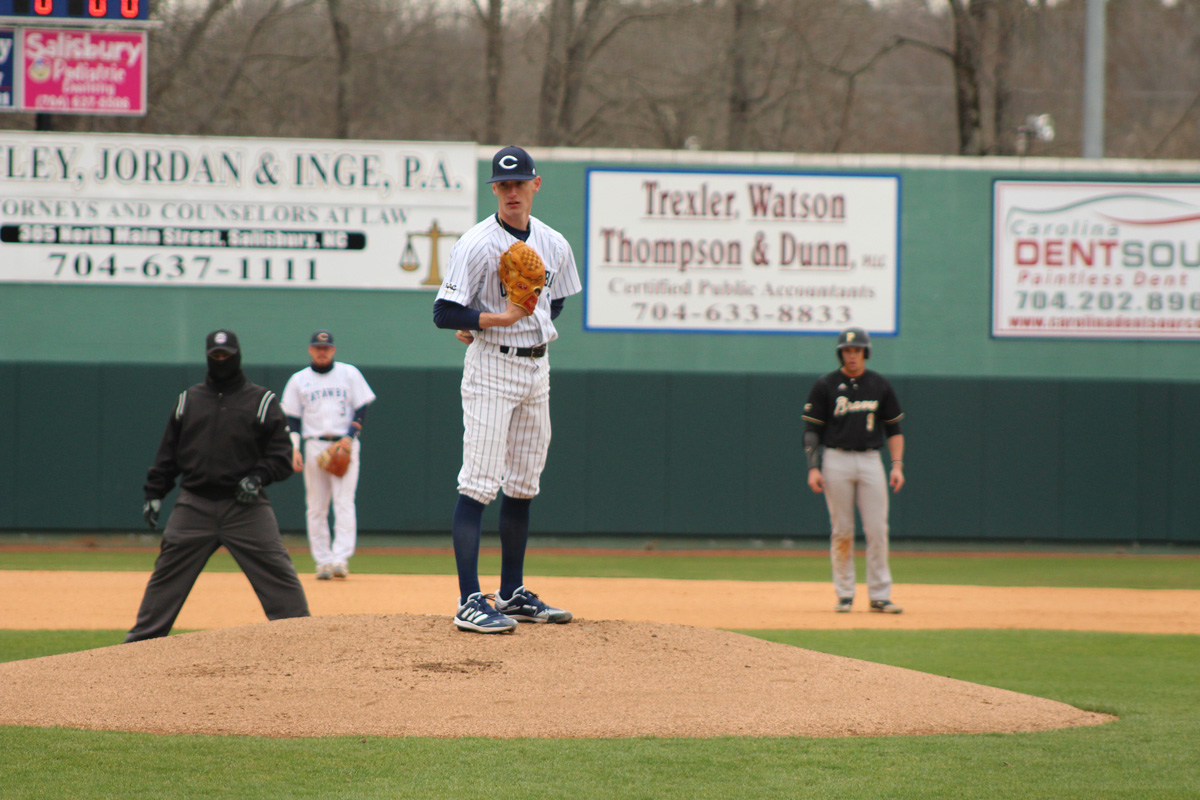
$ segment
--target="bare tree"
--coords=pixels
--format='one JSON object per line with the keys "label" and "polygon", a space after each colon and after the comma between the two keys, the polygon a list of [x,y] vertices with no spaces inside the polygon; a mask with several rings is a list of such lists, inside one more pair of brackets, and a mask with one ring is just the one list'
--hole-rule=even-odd
{"label": "bare tree", "polygon": [[[209,0],[200,17],[186,27],[181,46],[172,59],[168,67],[156,73],[157,80],[148,87],[147,107],[152,109],[157,107],[163,98],[173,90],[179,77],[183,76],[192,57],[207,35],[214,18],[232,4],[234,0]],[[150,118],[145,117],[144,122]]]}
{"label": "bare tree", "polygon": [[332,36],[335,49],[336,78],[335,87],[335,121],[333,134],[334,138],[342,139],[349,138],[351,81],[350,67],[351,61],[351,39],[349,26],[342,17],[342,0],[327,0],[327,4]]}
{"label": "bare tree", "polygon": [[564,50],[574,28],[574,0],[550,0],[547,17],[548,32],[542,69],[537,118],[537,140],[539,144],[552,145],[561,143],[562,133],[558,128],[559,116],[557,112],[562,100],[566,57]]}
{"label": "bare tree", "polygon": [[[389,139],[527,141],[551,145],[680,148],[708,147],[797,152],[1014,153],[1021,121],[1031,115],[1054,114],[1055,141],[1038,143],[1036,154],[1078,155],[1082,128],[1083,0],[536,0],[156,0],[151,15],[163,24],[152,32],[146,117],[54,114],[55,130],[245,136],[352,137]],[[1106,152],[1113,157],[1200,159],[1200,0],[1108,0]],[[10,110],[0,114],[0,128],[33,129],[38,115]]]}
{"label": "bare tree", "polygon": [[732,21],[728,55],[729,69],[728,121],[727,150],[737,150],[742,149],[748,124],[752,102],[750,94],[748,71],[748,63],[754,38],[754,19],[756,8],[756,0],[731,0]]}
{"label": "bare tree", "polygon": [[1014,60],[1022,7],[1027,5],[1025,0],[996,0],[993,19],[995,31],[995,55],[992,73],[993,123],[992,152],[999,155],[1015,155],[1019,150],[1017,142],[1019,123],[1017,113],[1014,107]]}
{"label": "bare tree", "polygon": [[984,3],[972,3],[968,8],[964,0],[948,0],[954,23],[954,37],[953,48],[950,55],[953,67],[959,144],[959,155],[982,155],[984,151],[982,136],[981,94],[979,81],[980,41],[978,26]]}
{"label": "bare tree", "polygon": [[499,144],[501,135],[502,109],[500,90],[503,74],[503,0],[488,0],[487,11],[483,9],[478,0],[471,0],[485,35],[484,104],[487,110],[484,128],[484,141]]}

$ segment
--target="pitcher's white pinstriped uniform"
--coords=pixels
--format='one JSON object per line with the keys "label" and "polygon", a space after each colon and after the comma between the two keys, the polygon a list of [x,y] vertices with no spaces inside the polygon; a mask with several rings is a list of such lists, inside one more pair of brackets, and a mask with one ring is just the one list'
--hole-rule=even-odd
{"label": "pitcher's white pinstriped uniform", "polygon": [[[551,435],[549,408],[549,356],[531,357],[501,352],[500,347],[522,348],[551,343],[558,336],[550,314],[550,301],[576,294],[582,289],[572,250],[561,234],[531,215],[527,244],[539,253],[546,265],[546,285],[533,314],[512,324],[473,332],[476,340],[466,350],[462,383],[464,418],[463,465],[458,477],[458,492],[485,504],[492,502],[503,485],[506,496],[529,499],[537,495]],[[518,240],[501,225],[495,213],[469,229],[453,246],[447,273],[437,297],[483,312],[503,313],[509,305],[498,275],[499,256]]]}

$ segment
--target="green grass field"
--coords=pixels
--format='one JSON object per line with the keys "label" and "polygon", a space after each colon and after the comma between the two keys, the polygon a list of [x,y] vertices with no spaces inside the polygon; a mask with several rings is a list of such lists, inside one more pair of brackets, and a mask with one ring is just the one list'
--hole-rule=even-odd
{"label": "green grass field", "polygon": [[[1036,586],[1159,589],[1200,589],[1200,556],[1158,556],[1049,553],[1025,556],[910,553],[892,552],[892,571],[906,583],[1005,586]],[[828,556],[751,551],[739,558],[726,552],[651,552],[635,555],[602,552],[577,554],[531,549],[526,560],[526,572],[531,575],[627,578],[648,577],[676,579],[782,581],[829,581],[830,571]],[[86,570],[151,571],[156,553],[130,549],[45,551],[0,551],[0,570]],[[352,566],[354,572],[384,574],[454,574],[454,559],[448,550],[441,553],[377,554],[366,551],[355,556]],[[238,572],[236,562],[222,549],[210,561],[206,569],[219,572]],[[486,552],[479,557],[481,574],[499,574],[500,556]],[[293,559],[299,572],[311,572],[314,565],[307,553],[293,552]],[[858,574],[865,574],[861,555],[858,559]]]}
{"label": "green grass field", "polygon": [[[1200,760],[1194,755],[1200,736],[1200,637],[1029,631],[742,631],[769,640],[1015,690],[1117,715],[1120,721],[1104,726],[1034,734],[833,739],[595,740],[278,739],[102,733],[57,729],[0,728],[0,798],[496,798],[500,800],[666,798],[1078,798],[1086,800],[1196,798],[1200,793]],[[1113,555],[968,558],[895,554],[892,569],[902,582],[1200,589],[1197,560]],[[529,574],[768,580],[828,580],[827,560],[816,556],[746,557],[666,554],[570,556],[530,552]],[[124,631],[0,631],[0,660],[13,660],[116,644]],[[0,569],[150,569],[153,553],[0,553]],[[354,560],[357,572],[448,573],[446,556],[361,555]],[[217,557],[210,569],[236,569],[226,557]],[[536,700],[536,679],[531,679],[531,702]],[[496,567],[484,558],[483,571]]]}

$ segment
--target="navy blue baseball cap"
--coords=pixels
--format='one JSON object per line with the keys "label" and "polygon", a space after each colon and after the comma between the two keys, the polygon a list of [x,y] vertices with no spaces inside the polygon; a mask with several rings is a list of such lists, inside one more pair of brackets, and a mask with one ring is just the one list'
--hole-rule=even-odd
{"label": "navy blue baseball cap", "polygon": [[239,352],[239,348],[238,339],[235,333],[226,329],[219,329],[209,334],[206,338],[206,355],[210,355],[216,351],[224,351],[235,354]]}
{"label": "navy blue baseball cap", "polygon": [[537,176],[533,158],[523,149],[516,146],[509,146],[499,150],[492,158],[492,176],[488,182],[511,181],[527,181],[534,180]]}
{"label": "navy blue baseball cap", "polygon": [[334,346],[334,340],[332,334],[325,330],[318,330],[311,335],[310,345],[315,345]]}

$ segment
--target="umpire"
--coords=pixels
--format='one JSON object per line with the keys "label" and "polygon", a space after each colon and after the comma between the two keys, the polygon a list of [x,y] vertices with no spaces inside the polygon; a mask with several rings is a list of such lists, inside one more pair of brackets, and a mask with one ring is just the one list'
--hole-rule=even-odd
{"label": "umpire", "polygon": [[139,609],[135,626],[127,633],[126,643],[168,635],[198,576],[213,553],[224,544],[248,578],[269,620],[309,616],[307,601],[293,565],[283,545],[274,512],[261,487],[292,475],[292,450],[285,419],[274,393],[247,380],[241,369],[241,355],[236,333],[218,329],[206,337],[207,379],[179,395],[145,484],[144,518],[156,531],[162,500],[180,477],[180,492],[163,534],[160,552]]}

